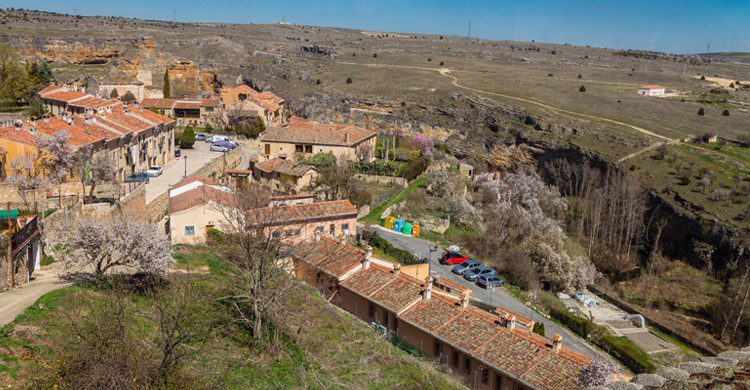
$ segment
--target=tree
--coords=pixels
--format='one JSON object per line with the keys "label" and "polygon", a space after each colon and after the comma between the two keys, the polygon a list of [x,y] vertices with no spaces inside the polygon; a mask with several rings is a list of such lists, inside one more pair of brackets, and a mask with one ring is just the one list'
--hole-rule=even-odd
{"label": "tree", "polygon": [[706,81],[705,75],[701,75],[700,80],[704,81],[705,79]]}
{"label": "tree", "polygon": [[71,137],[66,129],[50,135],[44,136],[37,139],[37,147],[39,151],[38,159],[38,163],[42,170],[46,172],[48,177],[56,184],[62,184],[68,177],[74,165],[74,151],[72,146],[69,141]]}
{"label": "tree", "polygon": [[578,79],[581,79],[582,77],[582,76],[580,73],[578,76]]}
{"label": "tree", "polygon": [[317,79],[316,81],[316,85],[320,85],[322,83],[320,79]]}
{"label": "tree", "polygon": [[166,98],[171,98],[170,80],[168,68],[166,68],[165,71],[163,78],[163,97]]}
{"label": "tree", "polygon": [[234,125],[234,130],[236,134],[245,136],[245,138],[255,138],[266,130],[266,126],[263,120],[258,117],[248,120],[244,120],[240,121]]}
{"label": "tree", "polygon": [[181,148],[187,149],[191,149],[195,142],[195,134],[192,126],[187,126],[183,131],[180,137],[179,142]]}
{"label": "tree", "polygon": [[705,115],[705,111],[703,107],[701,107],[698,111],[698,113],[696,113],[700,116],[704,116]]}
{"label": "tree", "polygon": [[110,98],[115,99],[117,99],[119,97],[119,93],[117,89],[113,87],[110,93]]}
{"label": "tree", "polygon": [[149,274],[163,275],[172,260],[169,242],[160,236],[156,224],[136,219],[132,216],[118,215],[105,218],[84,217],[76,213],[69,213],[50,222],[47,228],[50,233],[45,235],[45,240],[53,251],[56,257],[66,268],[75,267],[88,271],[92,269],[98,280],[109,270],[117,267],[125,267]]}
{"label": "tree", "polygon": [[26,209],[29,210],[29,201],[28,197],[29,193],[45,188],[47,184],[47,180],[43,177],[37,163],[36,155],[19,155],[9,161],[9,176],[7,180],[9,184],[15,186],[24,203]]}
{"label": "tree", "polygon": [[348,77],[346,80],[346,84],[351,84],[353,81],[351,77]]}
{"label": "tree", "polygon": [[0,106],[17,106],[21,101],[29,96],[31,87],[24,67],[19,64],[18,55],[9,47],[4,45],[0,45]]}
{"label": "tree", "polygon": [[46,107],[38,96],[34,96],[30,101],[26,111],[27,116],[31,118],[42,118],[47,111]]}
{"label": "tree", "polygon": [[612,374],[618,370],[608,362],[604,362],[598,359],[596,359],[591,361],[587,367],[582,368],[579,374],[578,381],[579,386],[584,389],[597,386],[604,386]]}
{"label": "tree", "polygon": [[122,97],[121,100],[128,103],[134,102],[136,99],[134,95],[131,91],[128,90]]}
{"label": "tree", "polygon": [[375,52],[373,55],[373,58],[377,58],[378,56],[377,52],[376,54]]}
{"label": "tree", "polygon": [[722,114],[724,116],[730,116],[730,112],[726,109],[725,109]]}
{"label": "tree", "polygon": [[583,85],[581,85],[579,89],[579,92],[586,92],[586,87]]}

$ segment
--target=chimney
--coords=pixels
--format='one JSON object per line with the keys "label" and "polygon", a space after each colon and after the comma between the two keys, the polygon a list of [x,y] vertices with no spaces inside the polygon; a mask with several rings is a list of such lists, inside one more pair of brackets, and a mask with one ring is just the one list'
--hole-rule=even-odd
{"label": "chimney", "polygon": [[33,126],[36,126],[37,124],[37,118],[35,116],[31,116],[29,119],[29,123]]}
{"label": "chimney", "polygon": [[394,264],[393,266],[393,270],[391,271],[395,274],[398,274],[400,272],[401,266],[400,264]]}
{"label": "chimney", "polygon": [[463,308],[467,308],[469,303],[468,295],[467,297],[465,294],[461,294],[460,302],[460,307]]}
{"label": "chimney", "polygon": [[316,229],[314,232],[314,241],[316,242],[320,241],[321,235],[321,234],[320,230]]}
{"label": "chimney", "polygon": [[563,338],[558,334],[555,334],[552,339],[553,350],[557,353],[561,350]]}
{"label": "chimney", "polygon": [[512,315],[511,315],[507,318],[506,319],[506,325],[507,329],[512,331],[515,329],[516,325],[516,316]]}
{"label": "chimney", "polygon": [[370,268],[371,261],[372,257],[372,247],[366,245],[365,250],[366,250],[365,257],[362,262],[363,270],[366,270]]}
{"label": "chimney", "polygon": [[433,279],[428,277],[426,283],[425,282],[425,287],[422,293],[422,297],[424,301],[427,301],[431,299],[431,295],[433,286]]}

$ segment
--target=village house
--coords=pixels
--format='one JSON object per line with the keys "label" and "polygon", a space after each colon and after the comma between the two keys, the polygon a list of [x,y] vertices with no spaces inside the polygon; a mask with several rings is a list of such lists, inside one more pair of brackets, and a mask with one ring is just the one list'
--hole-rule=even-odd
{"label": "village house", "polygon": [[655,85],[648,85],[644,86],[640,86],[637,92],[639,95],[650,96],[655,96],[664,95],[665,93],[665,89],[663,86]]}
{"label": "village house", "polygon": [[0,214],[0,228],[4,234],[9,235],[12,255],[12,265],[6,251],[0,259],[0,290],[5,290],[29,282],[34,271],[41,267],[41,231],[37,215],[29,215],[21,216],[18,209],[1,209]]}
{"label": "village house", "polygon": [[476,389],[577,389],[580,370],[590,364],[589,358],[562,346],[562,338],[556,334],[551,340],[532,332],[533,322],[505,309],[490,313],[470,305],[467,295],[457,295],[435,287],[431,277],[420,279],[402,273],[399,265],[372,257],[372,251],[357,248],[336,239],[317,236],[310,244],[296,248],[292,257],[295,276],[320,290],[327,300],[375,327],[391,333],[450,368],[467,385]]}
{"label": "village house", "polygon": [[[101,114],[71,114],[65,111],[56,116],[46,116],[40,119],[32,118],[26,121],[3,122],[0,127],[0,148],[6,151],[5,177],[12,173],[8,171],[10,162],[14,159],[23,156],[38,157],[39,152],[37,146],[39,139],[62,132],[68,133],[70,145],[76,149],[84,147],[90,148],[92,156],[103,154],[112,161],[115,168],[115,176],[120,180],[134,173],[145,171],[152,165],[165,165],[174,158],[174,120],[152,112],[131,106],[118,105]],[[71,171],[70,180],[77,180]]]}
{"label": "village house", "polygon": [[220,90],[220,96],[226,115],[236,121],[255,118],[256,117],[261,118],[268,127],[285,123],[286,119],[285,100],[270,91],[264,92],[259,92],[246,85],[241,85],[234,88],[225,87]]}
{"label": "village house", "polygon": [[256,163],[253,168],[253,176],[257,181],[274,189],[281,190],[290,190],[295,192],[299,192],[312,187],[315,183],[318,176],[318,172],[313,166],[295,163],[294,161],[277,158],[273,158]]}
{"label": "village house", "polygon": [[101,98],[85,92],[76,84],[62,85],[51,84],[37,93],[46,108],[52,116],[65,113],[72,114],[99,115],[111,112],[113,108],[124,104],[118,100]]}
{"label": "village house", "polygon": [[198,126],[203,126],[207,124],[214,126],[218,126],[221,119],[221,102],[219,98],[215,97],[192,99],[160,98],[144,98],[140,103],[140,107],[149,110],[154,110],[162,114],[175,119],[177,126],[185,126],[189,125]]}
{"label": "village house", "polygon": [[348,200],[290,204],[278,204],[250,210],[248,224],[254,228],[262,228],[264,236],[270,234],[273,238],[280,239],[287,243],[293,244],[312,240],[315,235],[326,235],[330,237],[347,237],[356,235],[357,208]]}
{"label": "village house", "polygon": [[139,102],[148,96],[147,95],[144,83],[139,81],[124,82],[98,81],[90,76],[87,80],[87,91],[95,95],[105,98],[109,98],[124,97],[129,91],[138,102]]}
{"label": "village house", "polygon": [[261,145],[261,154],[259,158],[272,158],[276,157],[292,159],[303,159],[318,153],[331,153],[340,160],[346,160],[369,159],[374,156],[377,132],[353,125],[341,124],[324,124],[313,122],[296,116],[289,119],[288,123],[267,129],[260,137]]}
{"label": "village house", "polygon": [[171,243],[176,244],[202,244],[206,242],[208,230],[213,229],[223,230],[226,219],[226,209],[234,206],[235,202],[232,190],[213,180],[204,177],[192,176],[184,179],[172,186],[169,191],[168,211],[169,215],[168,229]]}

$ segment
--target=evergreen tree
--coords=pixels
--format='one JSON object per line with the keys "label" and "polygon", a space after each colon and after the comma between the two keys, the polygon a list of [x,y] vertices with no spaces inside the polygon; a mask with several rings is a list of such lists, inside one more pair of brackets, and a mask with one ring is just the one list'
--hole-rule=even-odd
{"label": "evergreen tree", "polygon": [[119,94],[116,88],[112,88],[112,89],[110,93],[110,98],[115,99],[119,97]]}
{"label": "evergreen tree", "polygon": [[192,148],[195,142],[195,134],[192,126],[187,126],[183,131],[179,140],[180,147],[184,149],[188,149]]}
{"label": "evergreen tree", "polygon": [[50,83],[53,79],[53,75],[51,69],[50,69],[48,64],[46,61],[42,60],[39,67],[42,75],[42,81],[45,86],[50,84]]}
{"label": "evergreen tree", "polygon": [[700,116],[704,116],[705,115],[705,111],[704,108],[701,107],[698,111],[698,115]]}
{"label": "evergreen tree", "polygon": [[131,91],[128,91],[123,95],[121,100],[125,102],[132,102],[136,100],[135,96],[134,95]]}
{"label": "evergreen tree", "polygon": [[165,69],[164,77],[164,81],[163,92],[164,98],[169,98],[171,97],[170,88],[170,82],[168,69]]}

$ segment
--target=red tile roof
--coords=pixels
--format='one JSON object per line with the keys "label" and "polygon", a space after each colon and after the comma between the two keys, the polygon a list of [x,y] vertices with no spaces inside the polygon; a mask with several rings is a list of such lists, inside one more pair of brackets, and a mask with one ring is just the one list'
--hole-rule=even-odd
{"label": "red tile roof", "polygon": [[294,118],[286,124],[274,128],[270,128],[263,133],[261,137],[261,142],[278,142],[300,144],[309,144],[342,146],[354,146],[377,135],[375,131],[352,125],[340,124],[323,124],[310,121],[299,118]]}
{"label": "red tile roof", "polygon": [[0,127],[0,138],[3,138],[29,145],[36,145],[37,141],[37,137],[33,134],[26,128],[17,128],[12,125],[8,127]]}
{"label": "red tile roof", "polygon": [[284,224],[307,222],[318,220],[340,219],[347,218],[355,218],[357,214],[357,208],[348,200],[338,200],[332,201],[265,207],[254,209],[249,211],[249,223],[253,225],[259,222],[263,226],[272,226]]}
{"label": "red tile roof", "polygon": [[68,90],[63,89],[63,90],[51,92],[41,96],[45,99],[67,102],[89,96],[92,96],[84,92]]}
{"label": "red tile roof", "polygon": [[144,98],[140,104],[143,107],[148,108],[167,109],[171,109],[176,99],[172,98]]}
{"label": "red tile roof", "polygon": [[173,109],[200,109],[201,105],[201,102],[196,100],[176,100],[173,106]]}
{"label": "red tile roof", "polygon": [[663,86],[655,85],[647,85],[639,87],[639,89],[664,89],[664,87]]}
{"label": "red tile roof", "polygon": [[338,240],[326,237],[321,237],[318,241],[314,241],[308,244],[296,246],[293,250],[292,256],[297,260],[305,262],[307,265],[312,266],[336,278],[340,278],[350,271],[361,264],[366,255],[365,251],[350,245],[341,244]]}
{"label": "red tile roof", "polygon": [[309,165],[297,164],[292,161],[279,158],[271,158],[263,161],[255,165],[256,168],[264,172],[269,173],[277,172],[283,174],[298,177],[303,175],[310,170],[315,168]]}
{"label": "red tile roof", "polygon": [[[214,181],[209,179],[196,176],[192,176],[182,180],[174,185],[170,188],[169,207],[169,214],[175,214],[187,210],[194,207],[211,203],[220,206],[233,207],[238,204],[236,199],[229,189]],[[197,186],[180,193],[173,196],[172,191],[176,190],[188,185],[197,182]]]}
{"label": "red tile roof", "polygon": [[420,281],[410,276],[400,273],[395,273],[392,269],[388,269],[377,264],[371,264],[369,269],[359,271],[341,283],[341,286],[353,291],[359,295],[376,303],[394,313],[398,314],[404,309],[421,299],[420,292],[422,290]]}
{"label": "red tile roof", "polygon": [[217,97],[211,97],[209,98],[202,98],[200,101],[200,105],[203,107],[219,107],[221,102],[221,100]]}

